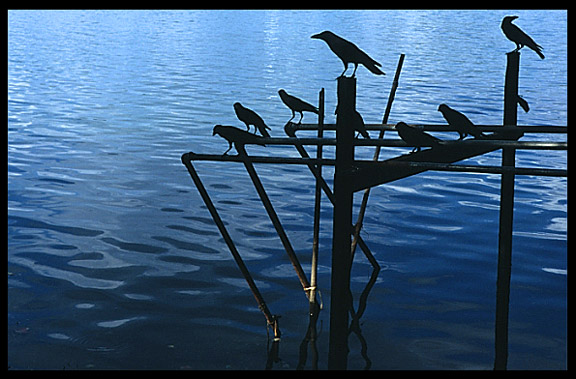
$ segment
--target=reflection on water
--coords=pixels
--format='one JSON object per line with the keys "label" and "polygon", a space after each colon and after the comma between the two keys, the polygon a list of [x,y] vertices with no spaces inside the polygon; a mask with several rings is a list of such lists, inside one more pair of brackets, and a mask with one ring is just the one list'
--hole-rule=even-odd
{"label": "reflection on water", "polygon": [[[222,11],[10,11],[8,19],[8,359],[10,368],[264,369],[271,349],[279,347],[272,368],[326,368],[329,309],[319,312],[313,339],[307,300],[243,165],[204,162],[196,167],[238,249],[273,313],[281,315],[282,338],[279,345],[266,337],[266,323],[179,158],[186,151],[217,154],[226,150],[226,142],[211,135],[214,124],[239,126],[232,105],[236,100],[258,111],[269,125],[272,137],[284,137],[283,125],[291,115],[276,93],[281,88],[311,101],[326,87],[326,122],[334,122],[336,77],[343,68],[328,49],[308,37],[327,29],[358,43],[379,61],[387,76],[377,77],[359,68],[357,107],[367,123],[381,122],[399,53],[407,55],[389,122],[445,123],[436,109],[440,103],[452,104],[479,124],[501,123],[504,54],[512,48],[498,28],[507,11]],[[359,300],[374,270],[363,254],[356,254],[351,278],[360,334],[350,335],[349,368],[396,369],[493,368],[499,175],[427,172],[373,189],[362,235],[382,268],[363,307]],[[566,368],[567,179],[524,176],[516,179],[508,368]],[[567,125],[567,64],[566,11],[518,11],[517,23],[545,48],[546,60],[522,51],[520,91],[533,109],[519,113],[519,124]],[[257,171],[305,272],[309,274],[315,188],[308,167],[256,166]],[[330,304],[331,210],[326,206],[322,213],[318,286],[324,305]],[[566,152],[518,151],[518,166],[567,168]],[[249,152],[299,157],[297,150],[287,147],[249,147]],[[500,165],[500,152],[469,160],[479,164]],[[399,149],[383,149],[383,159],[399,154]],[[358,156],[369,159],[373,150],[358,148]]]}

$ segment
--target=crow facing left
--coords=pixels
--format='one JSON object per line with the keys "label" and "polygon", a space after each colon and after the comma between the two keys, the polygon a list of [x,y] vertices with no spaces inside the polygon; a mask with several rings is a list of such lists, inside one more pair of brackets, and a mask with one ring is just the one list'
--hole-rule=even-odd
{"label": "crow facing left", "polygon": [[229,148],[222,155],[226,155],[232,149],[232,145],[234,145],[237,151],[239,146],[243,146],[246,144],[256,144],[262,146],[266,146],[262,141],[263,137],[258,136],[249,132],[247,132],[232,126],[220,125],[215,125],[213,129],[213,136],[218,135],[223,138],[227,140],[229,144]]}

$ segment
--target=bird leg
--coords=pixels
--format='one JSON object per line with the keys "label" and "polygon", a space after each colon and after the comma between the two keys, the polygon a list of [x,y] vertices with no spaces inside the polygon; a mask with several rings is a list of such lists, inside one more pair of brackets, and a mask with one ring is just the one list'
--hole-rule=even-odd
{"label": "bird leg", "polygon": [[523,48],[524,45],[514,42],[516,43],[516,49],[512,50],[512,52],[519,52],[519,50]]}
{"label": "bird leg", "polygon": [[297,124],[300,125],[302,121],[303,117],[303,112],[299,112],[301,117]]}
{"label": "bird leg", "polygon": [[232,149],[232,142],[229,141],[229,147],[222,155],[222,156],[226,156],[228,152]]}
{"label": "bird leg", "polygon": [[339,77],[343,77],[346,75],[344,75],[348,68],[348,64],[347,62],[343,62],[345,68],[344,69],[344,70]]}
{"label": "bird leg", "polygon": [[289,123],[293,120],[295,116],[295,112],[293,110],[292,112],[292,116],[290,120],[287,122]]}
{"label": "bird leg", "polygon": [[353,72],[352,77],[355,77],[355,73],[358,67],[358,63],[354,63],[354,68]]}

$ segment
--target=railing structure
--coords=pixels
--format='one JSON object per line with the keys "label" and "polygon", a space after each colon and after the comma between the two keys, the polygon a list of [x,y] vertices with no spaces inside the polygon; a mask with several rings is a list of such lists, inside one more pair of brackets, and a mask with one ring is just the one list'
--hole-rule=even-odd
{"label": "railing structure", "polygon": [[[192,162],[206,161],[239,162],[243,163],[291,262],[310,303],[310,326],[301,347],[301,368],[306,360],[306,344],[310,343],[313,350],[313,367],[317,368],[316,334],[315,325],[320,309],[316,297],[316,268],[318,257],[318,239],[321,192],[324,193],[333,207],[333,218],[328,369],[347,369],[349,333],[353,332],[360,338],[367,369],[370,365],[364,339],[361,334],[358,322],[364,311],[368,294],[374,284],[380,269],[367,244],[360,236],[364,214],[366,210],[370,188],[429,170],[501,174],[498,268],[497,276],[494,369],[506,369],[508,353],[508,311],[510,287],[514,193],[514,179],[516,175],[567,177],[567,169],[515,167],[515,153],[517,149],[540,150],[567,150],[567,142],[531,141],[518,141],[525,134],[566,134],[567,126],[517,126],[519,51],[507,53],[507,63],[504,99],[504,117],[502,125],[478,125],[480,131],[493,133],[482,138],[454,141],[444,141],[440,146],[384,160],[379,159],[381,147],[409,147],[402,139],[383,139],[385,132],[396,132],[394,126],[386,123],[397,86],[404,55],[400,58],[394,82],[382,124],[366,124],[367,130],[379,131],[379,139],[355,139],[352,114],[355,110],[356,94],[356,77],[338,77],[338,110],[336,124],[324,124],[324,88],[319,95],[319,115],[317,124],[288,124],[284,127],[288,138],[264,138],[259,141],[269,146],[295,146],[302,158],[247,155],[243,142],[235,144],[238,156],[186,153],[182,155],[182,160],[243,275],[268,323],[274,331],[273,351],[266,367],[270,367],[280,340],[278,316],[271,313],[208,194]],[[308,166],[315,179],[314,235],[311,276],[309,281],[302,267],[278,216],[255,169],[254,164],[292,164]],[[360,298],[358,309],[354,309],[350,287],[350,273],[356,247],[358,245],[373,266],[373,274]],[[502,149],[502,164],[498,166],[456,164],[456,162]],[[377,148],[373,160],[356,160],[355,146],[372,146]],[[358,219],[354,224],[352,214],[353,194],[358,191],[365,191]],[[322,166],[334,166],[334,180],[332,189],[322,175]],[[443,125],[417,125],[425,131],[447,131],[454,130]],[[325,159],[322,152],[324,146],[335,146],[335,159]],[[297,138],[296,133],[301,131],[317,131],[317,138]],[[305,146],[316,146],[316,157],[311,157]],[[324,132],[336,130],[336,138],[324,138]]]}

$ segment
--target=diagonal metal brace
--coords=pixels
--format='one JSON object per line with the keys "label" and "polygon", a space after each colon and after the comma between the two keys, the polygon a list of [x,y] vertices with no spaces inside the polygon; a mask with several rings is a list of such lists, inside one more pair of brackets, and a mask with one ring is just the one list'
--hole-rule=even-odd
{"label": "diagonal metal brace", "polygon": [[272,327],[276,338],[280,338],[280,331],[278,325],[278,316],[271,313],[266,304],[263,297],[260,292],[237,249],[222,220],[204,186],[191,162],[190,153],[184,153],[181,158],[182,162],[186,167],[204,202],[227,245],[233,257],[258,304],[259,309],[263,312],[268,324]]}
{"label": "diagonal metal brace", "polygon": [[236,148],[246,168],[261,200],[274,226],[288,256],[294,268],[303,288],[308,294],[310,290],[310,284],[284,229],[259,178],[255,170],[254,166],[243,145],[236,144]]}

